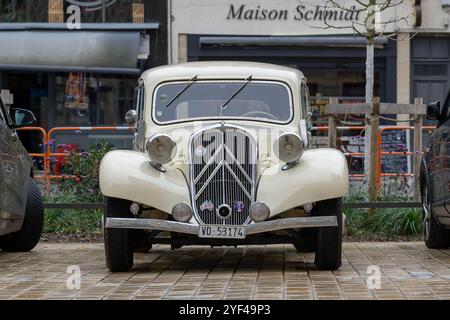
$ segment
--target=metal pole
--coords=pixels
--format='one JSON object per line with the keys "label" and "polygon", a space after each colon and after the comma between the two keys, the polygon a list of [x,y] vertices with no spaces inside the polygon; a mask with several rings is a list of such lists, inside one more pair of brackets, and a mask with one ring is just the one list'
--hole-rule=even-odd
{"label": "metal pole", "polygon": [[414,177],[414,201],[420,201],[421,197],[420,190],[420,170],[422,155],[422,132],[423,116],[417,113],[419,109],[423,102],[423,98],[415,98],[414,102],[415,104],[415,109],[414,132],[414,165],[413,169]]}
{"label": "metal pole", "polygon": [[381,147],[378,143],[379,118],[380,112],[380,102],[379,97],[374,97],[372,103],[372,113],[370,117],[370,148],[369,171],[369,191],[370,201],[378,201],[379,193],[377,180],[378,174],[378,148]]}
{"label": "metal pole", "polygon": [[102,0],[102,23],[106,23],[106,0]]}
{"label": "metal pole", "polygon": [[[336,120],[335,115],[329,114],[328,117],[328,147],[331,148],[336,148],[337,146],[337,137]],[[329,103],[332,104],[338,104],[338,99],[336,98],[330,98]]]}

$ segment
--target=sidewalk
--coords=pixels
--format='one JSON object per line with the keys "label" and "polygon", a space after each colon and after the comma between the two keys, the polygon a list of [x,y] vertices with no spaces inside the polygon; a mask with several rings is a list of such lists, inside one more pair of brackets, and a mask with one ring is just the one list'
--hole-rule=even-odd
{"label": "sidewalk", "polygon": [[[112,274],[105,267],[103,243],[42,243],[30,253],[0,253],[0,299],[450,299],[450,250],[429,250],[420,242],[394,243],[344,243],[343,265],[339,271],[317,271],[313,265],[314,253],[297,253],[292,246],[286,245],[211,248],[207,247],[186,247],[172,251],[169,246],[156,246],[148,253],[135,253],[135,265],[131,272]],[[366,282],[367,269],[371,264],[381,269],[381,289],[368,290]],[[79,266],[81,273],[81,289],[68,289],[65,282],[72,274],[66,273],[69,266]]]}

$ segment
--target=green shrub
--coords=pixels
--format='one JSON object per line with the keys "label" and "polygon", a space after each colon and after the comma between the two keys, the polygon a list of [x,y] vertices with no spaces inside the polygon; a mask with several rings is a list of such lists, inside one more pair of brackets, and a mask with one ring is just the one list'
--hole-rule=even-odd
{"label": "green shrub", "polygon": [[[346,208],[344,212],[348,220],[347,235],[357,237],[374,236],[397,236],[420,235],[422,231],[422,216],[421,209],[417,208],[386,208],[373,210],[373,213],[369,213],[367,209],[358,208],[354,209]],[[391,191],[390,193],[382,194],[380,198],[380,202],[409,202],[411,199],[403,194],[399,194]],[[353,191],[345,198],[345,202],[368,202],[368,197],[367,193],[360,191]]]}
{"label": "green shrub", "polygon": [[99,184],[99,169],[100,163],[105,154],[114,149],[111,145],[102,140],[97,143],[92,145],[91,145],[88,152],[82,152],[72,151],[66,159],[65,170],[67,174],[76,176],[76,178],[62,181],[58,185],[59,190],[64,193],[77,196],[76,201],[79,202],[101,202],[103,198],[100,191]]}
{"label": "green shrub", "polygon": [[[47,203],[99,203],[103,202],[103,197],[101,194],[99,186],[99,168],[101,160],[105,154],[114,148],[102,140],[89,148],[89,152],[72,152],[68,155],[64,169],[66,174],[76,176],[76,179],[69,179],[60,181],[44,192],[44,201]],[[50,209],[52,210],[46,210],[45,219],[44,232],[49,233],[100,234],[101,210]]]}

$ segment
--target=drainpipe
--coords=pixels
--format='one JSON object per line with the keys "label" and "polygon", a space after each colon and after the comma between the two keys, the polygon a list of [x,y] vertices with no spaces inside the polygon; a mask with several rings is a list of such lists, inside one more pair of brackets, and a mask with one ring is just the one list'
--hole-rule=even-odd
{"label": "drainpipe", "polygon": [[106,0],[102,0],[102,23],[106,23]]}
{"label": "drainpipe", "polygon": [[172,0],[168,0],[168,7],[167,11],[168,13],[167,18],[168,26],[167,24],[168,32],[167,30],[168,38],[168,42],[167,40],[168,46],[168,64],[173,64],[172,49]]}

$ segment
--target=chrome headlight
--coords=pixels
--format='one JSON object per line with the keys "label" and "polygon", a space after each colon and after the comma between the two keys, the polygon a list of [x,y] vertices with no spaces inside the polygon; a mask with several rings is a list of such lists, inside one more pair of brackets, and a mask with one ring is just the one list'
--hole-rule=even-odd
{"label": "chrome headlight", "polygon": [[299,160],[303,153],[304,149],[304,145],[302,139],[297,134],[293,133],[282,133],[279,137],[274,144],[274,150],[279,159],[287,163],[293,163]]}
{"label": "chrome headlight", "polygon": [[176,154],[177,150],[177,146],[173,139],[169,136],[165,134],[157,134],[149,139],[146,145],[146,149],[152,161],[160,165],[168,162],[172,160]]}

